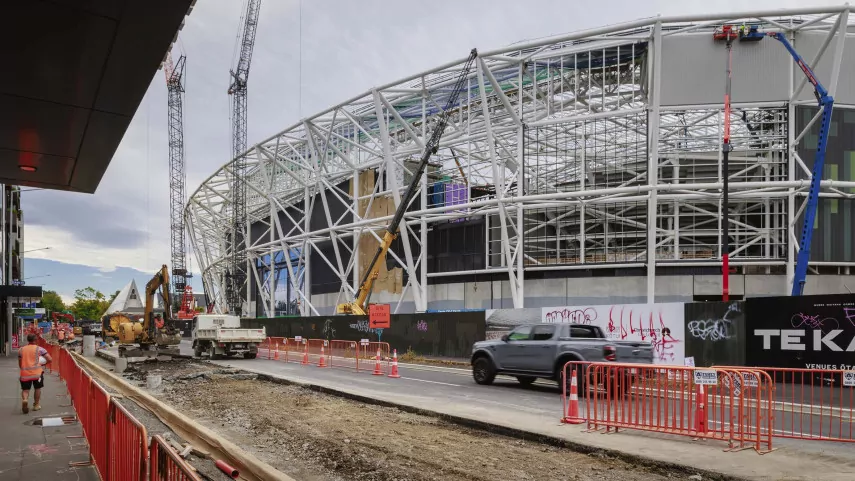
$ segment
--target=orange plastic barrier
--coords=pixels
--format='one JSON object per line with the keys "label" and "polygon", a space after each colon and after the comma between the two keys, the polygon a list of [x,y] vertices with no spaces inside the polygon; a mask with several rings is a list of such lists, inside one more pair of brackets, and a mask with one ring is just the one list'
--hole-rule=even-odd
{"label": "orange plastic barrier", "polygon": [[340,340],[308,339],[302,338],[299,341],[295,338],[269,337],[259,345],[259,358],[263,359],[297,363],[314,366],[339,368],[358,371],[374,371],[376,366],[376,358],[379,349],[381,360],[381,373],[389,373],[392,360],[392,352],[388,343],[384,342],[369,342],[363,345],[360,341]]}
{"label": "orange plastic barrier", "polygon": [[88,425],[87,434],[87,438],[90,448],[90,454],[100,475],[101,479],[110,479],[107,477],[108,467],[108,438],[109,426],[108,421],[109,411],[109,407],[111,403],[110,396],[94,380],[90,380],[89,385],[88,413],[87,420]]}
{"label": "orange plastic barrier", "polygon": [[134,480],[145,481],[147,472],[149,455],[147,442],[148,438],[146,428],[122,406],[111,399],[110,403],[108,436],[109,470],[108,480]]}
{"label": "orange plastic barrier", "polygon": [[179,455],[177,455],[159,435],[153,436],[149,450],[150,454],[149,468],[150,474],[149,481],[202,481]]}
{"label": "orange plastic barrier", "polygon": [[[855,371],[812,369],[752,367],[748,369],[755,371],[762,371],[774,381],[774,397],[771,403],[777,425],[770,428],[773,436],[809,440],[847,442],[855,442],[855,414]],[[723,369],[741,370],[746,368],[727,366],[714,366]]]}
{"label": "orange plastic barrier", "polygon": [[[631,429],[725,441],[732,450],[752,448],[761,454],[772,450],[772,418],[771,399],[774,385],[768,374],[750,369],[726,369],[637,364],[597,363],[588,364],[569,362],[564,366],[563,379],[568,380],[575,368],[580,405],[578,418],[583,419],[591,431]],[[569,391],[565,381],[562,420],[567,420],[570,406]]]}
{"label": "orange plastic barrier", "polygon": [[358,341],[330,340],[327,347],[329,358],[329,367],[358,370],[359,368],[359,359],[358,355],[359,349],[359,345]]}

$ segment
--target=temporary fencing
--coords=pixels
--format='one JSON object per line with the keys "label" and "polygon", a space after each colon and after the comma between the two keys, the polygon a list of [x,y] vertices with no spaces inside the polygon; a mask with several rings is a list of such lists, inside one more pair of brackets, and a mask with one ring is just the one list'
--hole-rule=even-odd
{"label": "temporary fencing", "polygon": [[[590,431],[631,429],[725,441],[732,450],[753,448],[761,454],[772,450],[772,417],[771,402],[773,387],[772,379],[765,373],[748,369],[697,369],[689,367],[635,364],[568,362],[563,369],[564,388],[562,422],[584,421]],[[579,399],[585,401],[575,416],[572,410],[571,387],[567,382],[572,380],[574,370]]]}
{"label": "temporary fencing", "polygon": [[[814,369],[752,367],[751,370],[762,371],[774,382],[774,397],[771,404],[777,422],[772,431],[772,436],[809,440],[848,442],[855,442],[855,415],[855,371]],[[722,369],[731,369],[740,370],[745,368],[726,366],[715,366]]]}
{"label": "temporary fencing", "polygon": [[348,370],[378,372],[384,374],[390,373],[392,358],[392,352],[388,343],[384,342],[361,342],[346,340],[335,340],[270,337],[259,345],[260,357],[264,359],[297,363],[319,367],[339,368]]}
{"label": "temporary fencing", "polygon": [[109,466],[109,474],[107,479],[114,480],[144,480],[146,475],[147,463],[149,456],[147,441],[147,432],[144,426],[121,405],[111,399],[109,415],[109,432],[108,448],[110,455],[108,462]]}
{"label": "temporary fencing", "polygon": [[90,454],[99,473],[102,479],[107,480],[108,460],[108,437],[109,427],[108,420],[111,398],[98,383],[90,379],[89,386],[88,413],[88,422],[89,428],[86,433],[86,438],[90,447]]}
{"label": "temporary fencing", "polygon": [[147,444],[148,437],[145,427],[103,389],[76,361],[65,349],[57,348],[56,355],[59,373],[65,382],[90,450],[90,462],[73,464],[94,464],[101,479],[105,481],[183,481],[201,481],[192,469],[157,435],[152,438],[151,445]]}
{"label": "temporary fencing", "polygon": [[152,436],[150,451],[150,460],[149,464],[150,470],[150,481],[202,481],[194,472],[194,471],[181,457],[177,455],[159,435]]}

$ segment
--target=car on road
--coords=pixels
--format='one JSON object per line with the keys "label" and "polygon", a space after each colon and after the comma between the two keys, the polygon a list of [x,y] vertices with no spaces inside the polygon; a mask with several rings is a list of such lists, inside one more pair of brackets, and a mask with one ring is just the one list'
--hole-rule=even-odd
{"label": "car on road", "polygon": [[[565,364],[570,361],[633,363],[653,364],[653,345],[649,342],[631,341],[607,339],[600,327],[583,324],[529,324],[519,326],[497,340],[474,342],[471,360],[473,378],[477,384],[490,385],[498,374],[515,376],[522,385],[529,385],[539,378],[553,380],[560,384]],[[582,387],[585,375],[580,368],[577,374]]]}

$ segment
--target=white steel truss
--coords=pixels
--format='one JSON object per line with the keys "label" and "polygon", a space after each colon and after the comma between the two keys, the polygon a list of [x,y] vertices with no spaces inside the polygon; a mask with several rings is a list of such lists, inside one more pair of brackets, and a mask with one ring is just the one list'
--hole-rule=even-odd
{"label": "white steel truss", "polygon": [[[790,282],[797,244],[797,223],[810,182],[796,172],[808,170],[796,150],[811,125],[797,132],[795,119],[796,97],[805,84],[792,64],[789,101],[735,104],[732,115],[732,150],[728,172],[722,172],[720,153],[723,105],[660,106],[662,43],[667,36],[707,32],[724,22],[747,21],[771,30],[826,32],[826,41],[812,62],[814,66],[822,55],[833,56],[832,79],[822,79],[834,95],[843,51],[843,33],[848,25],[849,6],[828,8],[648,19],[551,38],[481,53],[434,157],[401,228],[402,249],[389,255],[407,275],[395,311],[405,297],[413,300],[417,312],[426,310],[428,278],[489,273],[507,276],[514,307],[524,307],[524,273],[539,270],[647,267],[648,300],[652,303],[657,266],[668,265],[714,266],[720,263],[721,208],[730,209],[731,265],[785,266]],[[359,240],[367,235],[378,241],[392,212],[371,216],[372,206],[391,198],[395,207],[437,115],[463,64],[462,59],[376,89],[308,118],[253,146],[246,154],[247,225],[251,227],[244,246],[252,273],[245,282],[246,314],[257,296],[265,316],[277,313],[275,271],[285,269],[290,300],[304,316],[321,313],[312,301],[311,262],[322,262],[338,277],[338,303],[353,297],[359,282]],[[190,198],[185,211],[189,235],[200,266],[205,287],[218,309],[225,306],[225,275],[232,250],[230,217],[232,161],[207,178]],[[485,235],[483,268],[458,270],[428,268],[428,232],[439,224],[462,219],[483,219]],[[855,182],[822,180],[822,198],[853,198]],[[721,206],[722,176],[730,177],[730,205]],[[446,201],[434,202],[432,193],[443,183]],[[373,180],[373,190],[354,189],[364,179]]]}

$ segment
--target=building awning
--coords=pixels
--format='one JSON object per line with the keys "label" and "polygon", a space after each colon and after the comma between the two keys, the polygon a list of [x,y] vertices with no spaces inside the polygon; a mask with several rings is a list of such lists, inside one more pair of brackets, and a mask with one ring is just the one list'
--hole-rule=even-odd
{"label": "building awning", "polygon": [[0,285],[0,298],[7,298],[11,297],[22,298],[42,298],[42,286],[32,286],[4,285]]}

